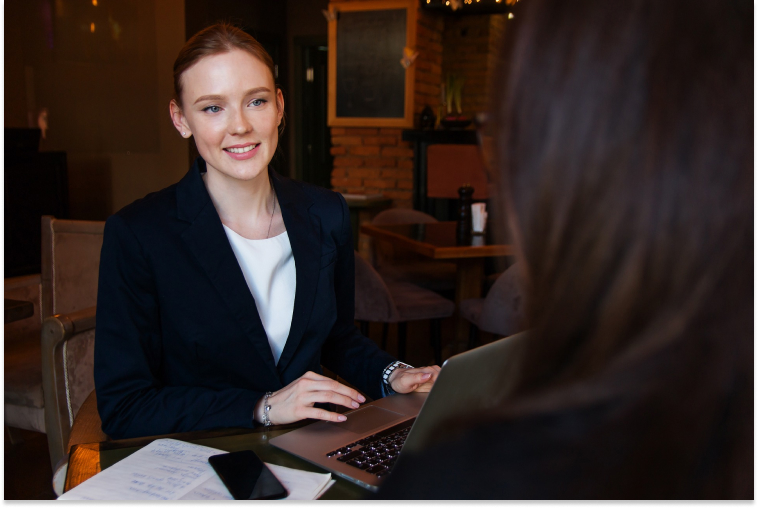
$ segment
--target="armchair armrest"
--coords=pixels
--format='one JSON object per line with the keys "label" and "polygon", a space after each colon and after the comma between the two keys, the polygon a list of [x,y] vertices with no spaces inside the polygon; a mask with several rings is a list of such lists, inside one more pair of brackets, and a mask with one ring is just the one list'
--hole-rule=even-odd
{"label": "armchair armrest", "polygon": [[96,321],[96,308],[95,306],[68,314],[58,314],[47,318],[43,321],[41,333],[42,377],[45,412],[45,423],[50,451],[51,462],[53,466],[64,456],[75,414],[70,391],[68,369],[75,367],[67,365],[66,356],[67,343],[72,339],[88,332],[92,336]]}

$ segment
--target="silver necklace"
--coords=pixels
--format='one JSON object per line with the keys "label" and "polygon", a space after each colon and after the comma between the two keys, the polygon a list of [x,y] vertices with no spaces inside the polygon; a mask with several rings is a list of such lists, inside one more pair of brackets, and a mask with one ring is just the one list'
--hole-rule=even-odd
{"label": "silver necklace", "polygon": [[270,232],[273,220],[274,212],[275,214],[276,203],[277,201],[275,192],[271,192],[273,193],[273,202],[272,211],[271,215],[270,222],[267,234],[267,240],[270,236]]}

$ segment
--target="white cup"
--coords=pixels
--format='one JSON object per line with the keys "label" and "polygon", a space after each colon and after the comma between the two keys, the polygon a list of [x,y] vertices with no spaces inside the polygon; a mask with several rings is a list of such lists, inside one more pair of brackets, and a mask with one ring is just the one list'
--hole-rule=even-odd
{"label": "white cup", "polygon": [[480,234],[484,233],[487,218],[486,203],[473,203],[472,206],[472,228],[474,234]]}

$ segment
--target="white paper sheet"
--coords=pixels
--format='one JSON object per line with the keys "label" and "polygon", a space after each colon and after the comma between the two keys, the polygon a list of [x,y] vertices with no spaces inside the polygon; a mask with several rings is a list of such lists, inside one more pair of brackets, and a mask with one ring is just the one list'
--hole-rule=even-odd
{"label": "white paper sheet", "polygon": [[[64,500],[229,500],[233,497],[207,461],[208,457],[227,452],[172,439],[159,439],[91,478],[58,498]],[[267,465],[288,491],[288,500],[310,500],[318,498],[335,482],[329,473],[322,474],[307,472],[267,463]]]}
{"label": "white paper sheet", "polygon": [[225,452],[219,450],[171,439],[158,439],[62,495],[58,499],[67,500],[163,500],[178,499],[215,475],[207,460],[209,456]]}

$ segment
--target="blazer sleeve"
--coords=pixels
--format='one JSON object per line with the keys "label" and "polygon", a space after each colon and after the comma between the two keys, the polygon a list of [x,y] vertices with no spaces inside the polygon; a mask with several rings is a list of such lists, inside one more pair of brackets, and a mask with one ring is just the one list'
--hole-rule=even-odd
{"label": "blazer sleeve", "polygon": [[354,323],[355,309],[355,264],[352,231],[348,206],[341,194],[334,193],[339,197],[342,215],[338,232],[337,258],[334,273],[334,283],[337,305],[337,316],[336,321],[322,349],[322,363],[330,369],[374,399],[382,398],[384,394],[382,390],[382,371],[397,359],[381,349],[371,340],[361,334]]}
{"label": "blazer sleeve", "polygon": [[162,355],[161,312],[153,274],[144,250],[131,228],[121,216],[113,215],[106,222],[100,263],[97,313],[94,373],[98,406],[104,432],[115,439],[226,427],[253,427],[254,405],[263,394],[249,390],[232,388],[216,390],[195,386],[166,386],[161,377]]}

